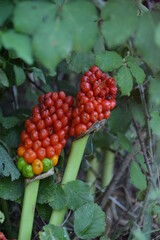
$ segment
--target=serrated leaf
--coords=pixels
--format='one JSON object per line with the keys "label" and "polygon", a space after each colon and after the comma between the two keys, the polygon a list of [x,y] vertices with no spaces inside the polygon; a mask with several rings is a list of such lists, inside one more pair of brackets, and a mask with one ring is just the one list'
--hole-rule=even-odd
{"label": "serrated leaf", "polygon": [[49,221],[52,211],[52,208],[46,204],[38,204],[37,203],[36,208],[38,212],[38,213],[43,220],[45,221]]}
{"label": "serrated leaf", "polygon": [[17,33],[12,30],[10,30],[2,34],[2,43],[4,47],[8,50],[14,50],[17,56],[18,57],[25,61],[26,63],[31,64],[33,63],[32,52],[31,44],[31,40],[28,36]]}
{"label": "serrated leaf", "polygon": [[55,183],[52,178],[48,178],[41,181],[39,190],[37,202],[41,204],[48,203],[53,208],[59,210],[63,209],[67,204],[67,201],[66,196],[63,189],[62,190],[61,186]]}
{"label": "serrated leaf", "polygon": [[117,53],[113,51],[106,51],[105,53],[97,55],[96,58],[96,65],[103,71],[112,71],[118,68],[123,65],[123,60],[121,56]]}
{"label": "serrated leaf", "polygon": [[123,134],[122,133],[118,133],[118,137],[120,144],[124,150],[125,150],[129,152],[133,152],[133,149],[131,141]]}
{"label": "serrated leaf", "polygon": [[86,52],[88,53],[73,53],[67,60],[68,66],[69,64],[69,69],[77,73],[83,72],[83,73],[87,71],[93,64],[94,66],[95,59],[94,54],[90,52]]}
{"label": "serrated leaf", "polygon": [[7,131],[6,128],[3,136],[3,140],[7,145],[10,148],[18,148],[18,147],[20,140],[21,132],[21,128],[17,127],[13,127],[15,128],[9,128]]}
{"label": "serrated leaf", "polygon": [[3,212],[1,210],[0,212],[0,222],[2,225],[5,219],[5,216]]}
{"label": "serrated leaf", "polygon": [[160,136],[160,115],[158,111],[155,111],[151,113],[151,118],[152,116],[151,122],[151,126],[153,134],[155,134],[159,136]]}
{"label": "serrated leaf", "polygon": [[[28,1],[22,1],[24,2],[19,2],[16,6],[14,12],[14,16],[13,20],[15,29],[20,32],[29,34],[33,34],[42,23],[48,21],[49,17],[50,18],[54,19],[56,12],[57,9],[55,5],[51,3],[47,2],[37,1],[38,2]],[[28,16],[26,13],[29,13],[29,18]]]}
{"label": "serrated leaf", "polygon": [[64,189],[67,197],[67,204],[70,209],[75,210],[79,208],[81,206],[88,202],[92,202],[93,200],[93,196],[91,194],[90,190],[89,185],[79,180],[75,180],[77,181],[73,181],[66,184]]}
{"label": "serrated leaf", "polygon": [[145,74],[143,69],[136,64],[132,62],[128,61],[127,63],[133,76],[135,77],[136,81],[138,84],[142,84],[144,82],[145,78]]}
{"label": "serrated leaf", "polygon": [[0,198],[2,198],[6,200],[14,201],[21,197],[22,197],[22,196],[24,192],[24,180],[21,178],[17,180],[13,181],[12,182],[10,178],[1,178],[0,181]]}
{"label": "serrated leaf", "polygon": [[160,19],[159,13],[155,11],[156,12],[149,12],[151,11],[144,13],[140,18],[138,24],[137,31],[136,29],[135,45],[137,49],[139,54],[143,56],[144,59],[150,67],[154,70],[160,69],[159,63],[160,61],[160,52],[158,47],[155,42],[155,30],[157,23]]}
{"label": "serrated leaf", "polygon": [[2,69],[0,69],[0,84],[6,87],[9,87],[9,83],[8,79],[6,75]]}
{"label": "serrated leaf", "polygon": [[56,65],[66,57],[70,53],[72,46],[72,37],[68,23],[63,18],[62,20],[58,19],[56,20],[47,22],[46,24],[41,24],[40,28],[37,30],[33,37],[33,48],[34,54],[36,57],[40,62],[42,64],[51,71],[55,69]]}
{"label": "serrated leaf", "polygon": [[125,43],[128,38],[133,34],[136,28],[138,19],[137,14],[137,7],[134,1],[122,0],[116,1],[118,0],[111,0],[106,3],[106,4],[104,8],[102,8],[101,18],[103,19],[102,28],[101,26],[102,32],[102,33],[106,41],[107,45],[111,48],[118,46]]}
{"label": "serrated leaf", "polygon": [[137,163],[133,161],[132,162],[130,168],[130,180],[132,184],[140,190],[145,190],[147,186],[146,178],[144,174],[142,173],[141,169],[138,164],[139,163]]}
{"label": "serrated leaf", "polygon": [[[86,204],[77,209],[74,214],[74,230],[77,236],[82,239],[94,239],[99,236],[104,232],[106,224],[105,221],[105,214],[97,204],[93,203],[89,203],[87,204]],[[83,218],[83,222],[82,220]]]}
{"label": "serrated leaf", "polygon": [[71,33],[73,36],[73,50],[78,51],[83,51],[92,50],[90,49],[94,46],[98,33],[98,27],[97,22],[96,22],[98,18],[96,9],[94,5],[89,1],[82,0],[79,0],[75,1],[71,1],[63,6],[63,10],[62,15],[65,21],[68,22]]}
{"label": "serrated leaf", "polygon": [[124,66],[120,68],[118,72],[116,77],[117,83],[119,86],[121,90],[122,96],[127,95],[129,96],[131,91],[133,87],[133,79],[130,71],[128,67]]}
{"label": "serrated leaf", "polygon": [[2,26],[6,20],[10,17],[11,14],[13,9],[13,5],[12,5],[11,1],[7,0],[3,1],[5,0],[0,0],[0,26]]}
{"label": "serrated leaf", "polygon": [[0,175],[7,176],[5,177],[10,176],[11,176],[12,181],[19,178],[20,177],[20,173],[19,172],[15,166],[12,159],[11,158],[5,149],[0,145]]}
{"label": "serrated leaf", "polygon": [[14,71],[15,75],[16,85],[19,86],[24,83],[24,82],[26,78],[24,70],[20,67],[15,65],[14,66]]}
{"label": "serrated leaf", "polygon": [[49,224],[43,227],[43,229],[45,231],[41,232],[40,233],[40,240],[68,240],[67,234],[65,232],[63,228],[63,227],[54,226],[54,225]]}
{"label": "serrated leaf", "polygon": [[105,42],[103,36],[100,35],[96,42],[95,41],[94,50],[95,55],[96,54],[100,54],[105,52]]}
{"label": "serrated leaf", "polygon": [[[116,133],[120,132],[121,133],[125,133],[128,129],[132,119],[131,113],[127,106],[122,106],[124,107],[119,107],[114,110],[111,115],[111,116],[108,121],[108,124],[110,128],[111,132]],[[128,116],[126,117],[123,116]],[[118,125],[117,123],[118,120]]]}
{"label": "serrated leaf", "polygon": [[17,117],[11,116],[9,117],[0,117],[0,122],[5,129],[9,129],[17,125],[20,121]]}
{"label": "serrated leaf", "polygon": [[36,80],[41,80],[42,82],[46,84],[46,81],[45,76],[42,70],[38,68],[34,67],[32,67],[33,75],[35,80],[38,81]]}

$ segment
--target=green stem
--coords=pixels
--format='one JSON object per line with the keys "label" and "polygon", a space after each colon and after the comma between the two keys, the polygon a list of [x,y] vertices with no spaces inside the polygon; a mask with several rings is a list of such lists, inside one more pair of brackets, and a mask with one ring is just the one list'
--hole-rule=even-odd
{"label": "green stem", "polygon": [[108,150],[106,150],[105,155],[103,168],[102,179],[102,187],[105,188],[108,186],[113,176],[114,172],[114,157],[115,159],[114,153]]}
{"label": "green stem", "polygon": [[93,156],[95,157],[90,161],[89,160],[90,164],[90,167],[87,172],[86,178],[86,182],[90,185],[91,189],[91,192],[94,196],[95,194],[95,189],[96,189],[95,185],[97,177],[99,167],[99,163],[97,159],[97,156]]}
{"label": "green stem", "polygon": [[20,227],[19,233],[18,240],[30,240],[31,238],[33,225],[34,215],[36,203],[38,191],[39,185],[40,180],[36,180],[36,181],[31,182],[28,184],[26,184],[24,197],[23,201],[23,205],[21,218]]}
{"label": "green stem", "polygon": [[12,228],[10,219],[9,214],[8,208],[7,201],[3,199],[0,199],[0,203],[1,209],[5,216],[4,226],[6,230],[7,234],[6,234],[9,239],[12,239],[13,235],[12,234]]}
{"label": "green stem", "polygon": [[[67,164],[62,181],[62,185],[64,185],[69,182],[72,181],[76,180],[80,166],[84,152],[88,139],[89,136],[88,135],[86,136],[73,142],[72,145],[71,150]],[[67,208],[64,209],[60,211],[54,210],[53,211],[50,220],[49,224],[53,224],[56,226],[60,225],[63,223]]]}

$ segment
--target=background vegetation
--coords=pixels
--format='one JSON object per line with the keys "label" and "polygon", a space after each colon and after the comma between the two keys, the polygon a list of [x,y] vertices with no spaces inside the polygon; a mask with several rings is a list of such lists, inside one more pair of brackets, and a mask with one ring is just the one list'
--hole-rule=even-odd
{"label": "background vegetation", "polygon": [[[68,184],[66,188],[62,190],[60,183],[69,153],[70,141],[66,147],[56,168],[56,175],[41,181],[36,209],[33,233],[32,239],[39,239],[38,234],[46,224],[41,239],[63,239],[102,239],[133,239],[140,240],[157,239],[160,234],[160,184],[159,180],[160,128],[160,7],[159,1],[111,0],[107,1],[97,0],[90,1],[84,0],[67,1],[61,0],[37,0],[33,1],[13,0],[0,0],[0,199],[0,230],[4,232],[8,239],[17,238],[24,188],[24,181],[16,167],[16,150],[20,141],[20,134],[24,126],[24,122],[37,102],[38,96],[43,92],[64,90],[75,97],[79,87],[81,77],[92,65],[96,64],[104,71],[115,77],[119,90],[117,96],[117,108],[113,111],[105,128],[90,137],[82,163],[79,175],[80,180]],[[70,209],[63,224],[66,228],[47,225],[52,208],[59,210],[66,206]],[[92,194],[90,193],[88,185],[84,181],[90,182]],[[94,202],[99,204],[104,212],[92,201],[94,196]],[[67,228],[68,234],[63,235]],[[114,173],[112,178],[113,166]]]}

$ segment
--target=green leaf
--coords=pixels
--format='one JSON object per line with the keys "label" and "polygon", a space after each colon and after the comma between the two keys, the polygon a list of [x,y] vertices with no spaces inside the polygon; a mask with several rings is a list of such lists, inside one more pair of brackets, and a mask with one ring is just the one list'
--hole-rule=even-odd
{"label": "green leaf", "polygon": [[93,64],[94,66],[94,60],[95,62],[94,55],[94,54],[90,52],[86,52],[88,53],[73,53],[67,60],[67,64],[69,65],[69,69],[72,71],[73,71],[77,73],[83,72],[83,73],[87,71]]}
{"label": "green leaf", "polygon": [[20,121],[21,120],[17,118],[19,117],[9,116],[11,117],[0,117],[0,122],[5,129],[9,129],[17,125]]}
{"label": "green leaf", "polygon": [[[108,121],[108,124],[110,128],[111,132],[116,133],[125,133],[128,129],[131,122],[132,118],[130,110],[127,106],[117,107],[112,113],[111,116]],[[118,120],[118,125],[117,123]]]}
{"label": "green leaf", "polygon": [[18,57],[25,61],[26,63],[31,64],[33,63],[32,52],[31,44],[31,40],[28,36],[17,33],[11,30],[9,30],[9,31],[2,34],[2,43],[5,48],[9,50],[14,50],[16,52],[17,56]]}
{"label": "green leaf", "polygon": [[4,86],[5,87],[9,87],[9,83],[8,79],[6,75],[2,69],[0,69],[0,84]]}
{"label": "green leaf", "polygon": [[44,221],[48,221],[48,223],[52,212],[52,208],[50,207],[46,204],[36,204],[36,208],[38,212],[38,213],[40,216]]}
{"label": "green leaf", "polygon": [[124,66],[120,68],[118,72],[116,77],[117,83],[119,86],[121,90],[122,96],[127,95],[129,96],[131,91],[133,87],[133,79],[130,71],[128,67]]}
{"label": "green leaf", "polygon": [[104,38],[100,35],[96,42],[95,41],[94,50],[95,55],[96,54],[100,54],[105,52],[105,43]]}
{"label": "green leaf", "polygon": [[11,14],[13,9],[13,5],[12,5],[11,1],[7,0],[3,1],[5,0],[0,0],[0,26],[2,26],[6,20],[10,17]]}
{"label": "green leaf", "polygon": [[136,101],[131,101],[130,103],[130,107],[132,114],[132,115],[138,123],[142,126],[145,124],[145,119],[142,105],[141,104],[137,104]]}
{"label": "green leaf", "polygon": [[10,178],[1,178],[0,181],[0,198],[2,198],[6,200],[14,201],[21,197],[22,197],[22,196],[24,192],[24,180],[21,178],[17,180],[13,181],[12,182]]}
{"label": "green leaf", "polygon": [[141,169],[138,164],[139,163],[137,163],[133,161],[132,162],[130,168],[130,180],[132,184],[140,190],[145,190],[147,186],[146,178],[144,174],[142,173]]}
{"label": "green leaf", "polygon": [[159,108],[160,102],[160,96],[159,92],[160,86],[160,82],[159,77],[155,77],[157,78],[151,78],[151,80],[149,86],[149,99],[152,104],[158,106]]}
{"label": "green leaf", "polygon": [[133,149],[131,141],[123,134],[122,133],[118,133],[118,137],[121,145],[123,149],[129,152],[133,152]]}
{"label": "green leaf", "polygon": [[160,64],[159,66],[160,58],[160,52],[158,47],[155,42],[155,28],[157,24],[157,20],[158,22],[160,19],[159,13],[157,12],[149,12],[145,13],[140,17],[138,27],[136,32],[135,43],[137,49],[139,54],[142,55],[142,56],[149,66],[155,70],[160,69]]}
{"label": "green leaf", "polygon": [[0,213],[0,222],[2,225],[5,219],[5,216],[1,210]]}
{"label": "green leaf", "polygon": [[15,75],[16,85],[19,86],[24,83],[24,82],[26,78],[24,70],[20,67],[15,65],[14,66],[14,71]]}
{"label": "green leaf", "polygon": [[155,41],[158,47],[160,47],[160,22],[156,28],[155,37]]}
{"label": "green leaf", "polygon": [[137,9],[136,5],[134,1],[122,0],[116,1],[118,0],[111,0],[106,3],[106,4],[104,8],[102,8],[101,19],[102,17],[103,21],[101,29],[107,44],[107,45],[111,48],[121,45],[119,44],[124,44],[129,37],[133,34],[136,28],[138,19],[137,14]]}
{"label": "green leaf", "polygon": [[141,230],[138,225],[137,229],[134,229],[133,234],[134,237],[133,240],[146,240],[146,236],[145,235]]}
{"label": "green leaf", "polygon": [[68,26],[74,39],[73,48],[73,50],[78,51],[84,51],[91,50],[95,43],[98,35],[98,27],[97,22],[96,22],[98,18],[96,9],[94,5],[89,1],[83,0],[78,0],[74,1],[71,1],[67,4],[64,5],[62,15],[64,19],[68,24]]}
{"label": "green leaf", "polygon": [[62,190],[61,186],[55,183],[52,178],[48,178],[41,181],[39,190],[37,202],[41,204],[48,203],[53,208],[59,210],[63,209],[67,204],[67,201],[66,196],[63,189]]}
{"label": "green leaf", "polygon": [[[77,236],[82,239],[94,239],[99,236],[104,232],[106,226],[105,219],[105,214],[97,204],[93,203],[89,203],[87,204],[86,204],[77,209],[74,214],[74,230]],[[82,220],[83,218],[83,222]]]}
{"label": "green leaf", "polygon": [[20,129],[18,125],[17,127],[11,128],[10,127],[7,131],[6,128],[3,136],[3,140],[7,145],[10,148],[18,148],[19,142],[20,142],[21,132],[21,127]]}
{"label": "green leaf", "polygon": [[[51,3],[47,2],[37,1],[38,2],[28,1],[24,1],[18,3],[15,8],[13,21],[15,29],[20,32],[30,34],[34,34],[35,32],[42,23],[48,21],[49,17],[50,18],[54,19],[56,13],[56,9],[57,9],[55,5]],[[29,18],[28,15],[28,14],[25,13],[29,13]]]}
{"label": "green leaf", "polygon": [[113,51],[106,51],[105,53],[97,55],[96,58],[96,65],[100,68],[101,68],[102,71],[112,71],[118,68],[123,64],[123,60],[120,55]]}
{"label": "green leaf", "polygon": [[51,71],[55,69],[56,65],[66,57],[70,53],[72,46],[72,35],[70,32],[70,28],[67,22],[63,19],[62,20],[58,19],[57,20],[51,21],[45,24],[41,24],[40,28],[37,30],[33,37],[33,50],[36,57],[40,62],[42,64]]}
{"label": "green leaf", "polygon": [[45,76],[42,70],[38,68],[34,67],[32,67],[33,75],[35,80],[38,81],[36,80],[41,80],[45,85],[46,83],[46,81]]}
{"label": "green leaf", "polygon": [[158,221],[160,224],[160,206],[155,204],[153,207],[152,211],[154,212],[152,213],[158,215]]}
{"label": "green leaf", "polygon": [[143,69],[136,64],[132,62],[127,62],[128,65],[132,74],[135,78],[137,83],[140,84],[142,84],[144,82],[145,78],[145,74]]}
{"label": "green leaf", "polygon": [[54,226],[54,225],[49,224],[43,227],[43,229],[45,231],[41,232],[40,233],[40,240],[68,240],[68,237],[63,228],[63,227]]}
{"label": "green leaf", "polygon": [[20,177],[20,173],[19,172],[15,166],[12,159],[11,158],[5,149],[0,145],[0,175],[6,176],[6,177],[11,175],[11,177],[12,181],[19,178]]}
{"label": "green leaf", "polygon": [[151,118],[152,116],[151,122],[151,126],[153,134],[155,134],[159,136],[160,136],[160,115],[158,111],[155,111],[151,113]]}
{"label": "green leaf", "polygon": [[86,203],[94,201],[93,200],[93,196],[91,194],[90,190],[89,185],[79,180],[74,181],[70,182],[65,185],[65,191],[67,198],[67,204],[70,209],[74,210],[78,209],[78,208]]}

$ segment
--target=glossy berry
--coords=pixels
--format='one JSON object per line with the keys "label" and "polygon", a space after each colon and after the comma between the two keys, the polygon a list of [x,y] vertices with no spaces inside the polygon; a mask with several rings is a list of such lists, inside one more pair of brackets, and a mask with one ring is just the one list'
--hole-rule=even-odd
{"label": "glossy berry", "polygon": [[45,158],[46,156],[46,149],[42,147],[41,147],[36,151],[37,157],[37,158],[41,160]]}

